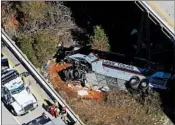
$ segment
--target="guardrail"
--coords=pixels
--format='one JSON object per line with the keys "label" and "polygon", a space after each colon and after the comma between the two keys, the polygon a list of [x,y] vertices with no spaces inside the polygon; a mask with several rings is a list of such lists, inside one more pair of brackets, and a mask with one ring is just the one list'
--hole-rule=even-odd
{"label": "guardrail", "polygon": [[[150,6],[144,1],[135,1],[136,5],[138,5],[141,10],[143,10],[143,9],[147,11],[148,13],[148,17],[154,22],[152,18],[153,17],[160,25],[162,29],[163,32],[169,37],[171,37],[169,38],[173,40],[172,41],[175,45],[175,29],[169,26],[169,24],[164,21]],[[166,31],[164,31],[165,28]],[[149,16],[151,15],[152,17]],[[141,5],[141,9],[140,7]]]}
{"label": "guardrail", "polygon": [[75,123],[79,123],[80,125],[84,125],[84,123],[79,119],[77,115],[75,115],[75,114],[68,105],[56,91],[47,83],[45,79],[37,70],[33,65],[25,56],[20,49],[16,46],[15,42],[11,40],[7,34],[5,33],[4,29],[1,29],[1,37],[3,41],[7,46],[19,60],[28,70],[31,74],[39,83],[48,94],[54,99],[60,103],[60,105],[68,107],[67,108],[67,112],[70,117]]}

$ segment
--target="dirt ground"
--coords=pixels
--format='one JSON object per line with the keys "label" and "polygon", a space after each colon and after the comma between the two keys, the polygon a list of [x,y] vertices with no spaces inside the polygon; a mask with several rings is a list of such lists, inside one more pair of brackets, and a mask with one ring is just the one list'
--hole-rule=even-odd
{"label": "dirt ground", "polygon": [[57,65],[53,63],[52,62],[49,66],[48,71],[50,80],[52,84],[57,91],[66,101],[74,111],[75,113],[79,115],[80,118],[85,124],[90,125],[161,125],[163,124],[162,113],[158,100],[155,99],[155,101],[150,100],[145,103],[146,104],[141,104],[138,102],[136,100],[133,96],[128,93],[122,91],[120,92],[111,92],[104,94],[103,93],[103,98],[101,100],[93,99],[87,99],[77,98],[77,92],[69,87],[68,88],[68,84],[61,80],[61,79],[57,72],[61,70],[70,66],[72,65],[68,64],[62,65]]}

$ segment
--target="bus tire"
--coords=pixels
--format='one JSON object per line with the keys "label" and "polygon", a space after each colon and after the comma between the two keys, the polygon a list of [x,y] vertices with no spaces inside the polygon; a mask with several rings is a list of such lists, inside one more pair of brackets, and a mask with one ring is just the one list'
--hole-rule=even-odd
{"label": "bus tire", "polygon": [[149,85],[149,80],[147,79],[143,79],[140,81],[139,88],[142,89],[147,89]]}
{"label": "bus tire", "polygon": [[139,85],[140,81],[139,77],[138,76],[134,76],[130,78],[129,83],[129,84],[132,89],[137,89]]}

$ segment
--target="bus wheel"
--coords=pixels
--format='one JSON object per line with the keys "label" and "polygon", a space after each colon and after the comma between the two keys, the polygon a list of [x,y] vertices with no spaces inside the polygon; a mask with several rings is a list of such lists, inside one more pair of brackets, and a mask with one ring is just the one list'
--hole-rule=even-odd
{"label": "bus wheel", "polygon": [[139,85],[140,80],[138,76],[132,76],[134,77],[130,78],[129,83],[130,87],[133,89],[137,89]]}
{"label": "bus wheel", "polygon": [[140,82],[140,86],[139,84],[140,89],[147,89],[149,85],[149,83],[148,79],[142,79]]}

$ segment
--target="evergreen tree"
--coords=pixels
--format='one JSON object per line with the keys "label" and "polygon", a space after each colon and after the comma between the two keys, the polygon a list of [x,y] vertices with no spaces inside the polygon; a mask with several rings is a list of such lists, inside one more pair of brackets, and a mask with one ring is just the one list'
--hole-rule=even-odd
{"label": "evergreen tree", "polygon": [[110,51],[110,47],[109,43],[108,38],[105,33],[104,29],[101,28],[101,26],[95,26],[94,28],[94,32],[93,36],[90,37],[91,43],[92,44],[92,48],[95,49],[103,51]]}

